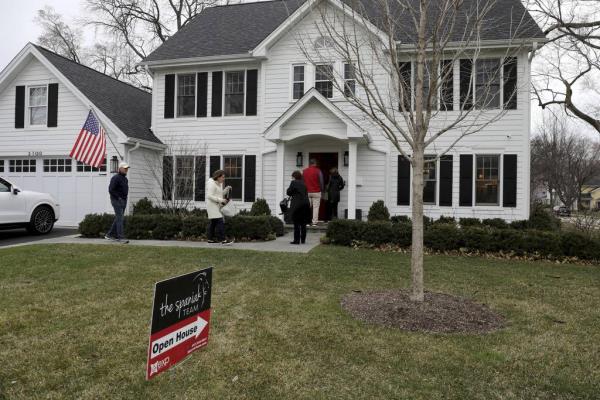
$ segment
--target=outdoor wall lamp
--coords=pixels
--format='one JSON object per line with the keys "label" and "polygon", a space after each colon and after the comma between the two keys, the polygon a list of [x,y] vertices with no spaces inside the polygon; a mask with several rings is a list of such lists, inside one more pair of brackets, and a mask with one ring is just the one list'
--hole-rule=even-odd
{"label": "outdoor wall lamp", "polygon": [[345,151],[344,154],[343,160],[344,166],[348,166],[349,164],[349,151]]}
{"label": "outdoor wall lamp", "polygon": [[303,156],[302,152],[298,152],[296,158],[296,166],[298,167],[302,167],[303,165]]}
{"label": "outdoor wall lamp", "polygon": [[110,161],[110,173],[114,173],[113,174],[118,172],[118,166],[119,162],[117,156],[113,156]]}

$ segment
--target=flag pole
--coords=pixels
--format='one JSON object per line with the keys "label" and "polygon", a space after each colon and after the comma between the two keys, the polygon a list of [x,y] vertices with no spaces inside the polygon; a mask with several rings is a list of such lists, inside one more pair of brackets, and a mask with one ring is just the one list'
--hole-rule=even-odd
{"label": "flag pole", "polygon": [[[121,161],[124,161],[124,158],[119,151],[117,147],[112,140],[108,132],[109,131],[105,129],[106,131],[106,136],[109,140],[113,147],[117,153]],[[100,125],[105,126],[102,122],[102,121],[94,110],[92,106],[90,106],[90,111],[98,121],[99,121]]]}

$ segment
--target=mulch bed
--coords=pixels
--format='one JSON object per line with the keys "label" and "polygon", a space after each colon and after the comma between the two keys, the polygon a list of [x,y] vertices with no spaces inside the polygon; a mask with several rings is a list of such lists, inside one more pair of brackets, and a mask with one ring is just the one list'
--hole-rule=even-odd
{"label": "mulch bed", "polygon": [[414,302],[410,300],[408,290],[391,290],[387,291],[363,293],[357,292],[346,295],[341,302],[342,308],[355,318],[364,322],[415,332],[473,334],[482,334],[495,331],[505,326],[505,319],[485,305],[476,303],[468,299],[441,293],[425,292],[425,299],[423,303]]}

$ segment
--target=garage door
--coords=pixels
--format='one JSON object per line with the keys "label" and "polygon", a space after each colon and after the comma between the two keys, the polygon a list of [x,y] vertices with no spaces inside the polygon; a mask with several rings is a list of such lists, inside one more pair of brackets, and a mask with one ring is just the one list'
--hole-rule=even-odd
{"label": "garage door", "polygon": [[0,160],[0,174],[24,190],[28,190],[49,193],[56,198],[60,205],[61,211],[61,218],[56,224],[62,226],[76,226],[86,214],[106,212],[110,203],[107,192],[108,182],[108,176],[105,163],[99,170],[65,157],[21,158],[14,157]]}

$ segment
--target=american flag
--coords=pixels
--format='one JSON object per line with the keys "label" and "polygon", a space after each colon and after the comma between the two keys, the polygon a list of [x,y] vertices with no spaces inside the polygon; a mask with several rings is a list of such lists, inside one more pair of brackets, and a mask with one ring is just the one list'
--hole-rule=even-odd
{"label": "american flag", "polygon": [[90,111],[87,118],[70,153],[70,157],[85,164],[98,168],[101,166],[105,158],[106,150],[106,133],[94,115],[90,109]]}

